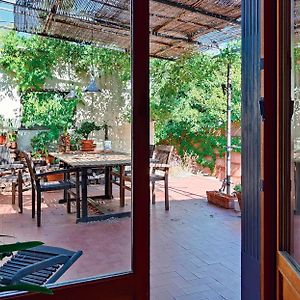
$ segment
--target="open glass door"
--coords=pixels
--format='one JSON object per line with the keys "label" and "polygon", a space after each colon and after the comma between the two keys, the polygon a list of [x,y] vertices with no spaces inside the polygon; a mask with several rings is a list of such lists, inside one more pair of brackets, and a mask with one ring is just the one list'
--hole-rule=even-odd
{"label": "open glass door", "polygon": [[300,299],[300,59],[300,33],[299,29],[300,9],[300,2],[297,0],[282,1],[278,7],[279,11],[279,47],[278,51],[279,55],[279,118],[279,185],[278,218],[278,243],[277,262],[278,280],[277,299],[291,299],[295,300]]}
{"label": "open glass door", "polygon": [[[76,208],[76,213],[65,215],[66,219],[60,218],[64,224],[52,221],[46,210],[52,206],[40,201],[42,218],[40,223],[29,218],[32,228],[26,232],[29,240],[48,238],[56,246],[64,246],[70,243],[76,243],[76,250],[86,249],[78,260],[78,274],[73,273],[71,280],[67,277],[59,282],[48,286],[55,292],[51,299],[149,299],[149,243],[150,239],[149,214],[149,61],[149,0],[101,1],[58,1],[40,1],[31,5],[28,1],[17,1],[15,8],[15,18],[19,14],[20,26],[28,26],[24,19],[34,11],[30,18],[38,18],[30,26],[40,25],[35,30],[41,30],[54,37],[57,24],[61,23],[61,31],[69,29],[71,34],[76,27],[80,36],[80,30],[90,29],[89,43],[94,43],[99,33],[114,44],[115,39],[128,44],[131,60],[131,76],[129,94],[131,101],[131,127],[127,131],[130,137],[128,160],[121,148],[104,149],[92,153],[76,154],[72,159],[66,158],[71,152],[57,155],[66,167],[73,171],[80,184],[73,188],[80,194],[81,201],[69,206]],[[93,196],[86,195],[91,190],[87,182],[94,173],[89,169],[99,169],[103,170],[105,196],[114,196],[111,185],[116,184],[115,192],[119,198],[121,211],[109,218],[102,216],[111,214],[111,210],[91,216],[95,209],[90,206]],[[91,81],[86,83],[85,94],[98,92],[95,68],[99,57],[92,57]],[[43,299],[49,297],[42,294],[13,293],[0,294],[0,298]],[[126,167],[131,177],[130,193],[124,190],[122,177]],[[92,106],[91,117],[95,116],[100,105],[93,94],[87,97]],[[110,14],[123,20],[124,24],[107,24],[103,19]],[[102,82],[102,99],[110,98],[110,94],[107,82]],[[38,272],[29,279],[33,281],[38,278],[33,276],[46,276],[49,270]],[[24,218],[23,226],[28,223],[26,208],[22,215],[14,218]],[[73,10],[81,14],[84,10],[89,12],[84,16],[71,15]],[[50,228],[61,237],[60,241],[52,234]],[[121,134],[113,143],[123,142]],[[72,228],[68,234],[68,220],[72,222]],[[65,25],[68,17],[73,18],[71,24]],[[85,161],[80,167],[77,162],[84,157]],[[101,221],[106,222],[107,226],[98,226]],[[113,123],[121,121],[114,115]],[[111,155],[117,155],[113,159],[109,163]],[[128,212],[124,211],[124,207],[131,208]],[[8,273],[14,271],[8,266]],[[5,226],[2,218],[1,229]],[[93,274],[91,269],[100,271]],[[110,128],[117,124],[109,123]],[[92,15],[97,9],[98,15]],[[107,265],[107,270],[100,268]],[[92,160],[94,165],[88,165]],[[42,3],[43,7],[37,8]]]}

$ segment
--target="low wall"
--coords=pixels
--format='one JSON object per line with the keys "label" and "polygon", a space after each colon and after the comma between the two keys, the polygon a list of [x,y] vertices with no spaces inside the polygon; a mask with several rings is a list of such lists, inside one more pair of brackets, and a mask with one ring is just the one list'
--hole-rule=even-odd
{"label": "low wall", "polygon": [[48,130],[32,129],[18,129],[17,139],[18,149],[20,150],[29,152],[32,151],[31,143],[31,139],[39,133]]}
{"label": "low wall", "polygon": [[[241,153],[236,152],[232,152],[231,155],[231,175],[233,184],[237,184],[241,182]],[[226,158],[224,157],[218,157],[216,160],[215,166],[213,172],[208,168],[204,168],[201,172],[214,176],[222,181],[225,177],[226,163]]]}

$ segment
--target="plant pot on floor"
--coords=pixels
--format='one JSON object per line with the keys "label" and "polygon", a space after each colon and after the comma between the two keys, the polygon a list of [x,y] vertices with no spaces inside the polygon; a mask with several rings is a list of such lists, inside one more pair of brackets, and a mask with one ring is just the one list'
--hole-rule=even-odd
{"label": "plant pot on floor", "polygon": [[240,209],[241,211],[242,209],[242,193],[240,192],[235,192],[236,196],[237,197]]}
{"label": "plant pot on floor", "polygon": [[51,174],[53,175],[49,175],[47,176],[47,180],[48,182],[57,181],[63,181],[64,179],[64,174]]}
{"label": "plant pot on floor", "polygon": [[235,196],[229,195],[226,194],[218,191],[206,191],[208,202],[228,209],[230,208],[234,208],[234,201],[236,198]]}
{"label": "plant pot on floor", "polygon": [[83,140],[81,141],[82,151],[93,151],[94,149],[94,141],[92,140]]}

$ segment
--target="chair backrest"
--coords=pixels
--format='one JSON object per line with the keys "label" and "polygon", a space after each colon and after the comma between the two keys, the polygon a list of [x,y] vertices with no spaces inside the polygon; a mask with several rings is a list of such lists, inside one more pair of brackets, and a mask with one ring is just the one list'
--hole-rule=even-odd
{"label": "chair backrest", "polygon": [[20,151],[20,156],[25,158],[26,163],[31,179],[32,186],[36,188],[38,184],[39,185],[40,184],[36,177],[36,170],[32,160],[31,157],[30,153],[28,153],[24,151],[22,151],[21,153]]}
{"label": "chair backrest", "polygon": [[11,157],[10,154],[9,148],[8,148],[4,145],[0,145],[0,165],[5,165],[12,164],[13,162]]}
{"label": "chair backrest", "polygon": [[169,164],[171,157],[172,152],[174,147],[169,145],[156,145],[154,151],[154,159],[158,160],[159,163],[164,164]]}
{"label": "chair backrest", "polygon": [[82,255],[82,251],[75,252],[62,248],[47,246],[43,245],[18,252],[0,268],[0,274],[2,283],[10,284],[12,280],[17,282],[42,285],[48,283],[52,283],[58,280],[77,259]]}
{"label": "chair backrest", "polygon": [[149,157],[152,158],[153,158],[154,151],[155,147],[155,145],[151,144],[149,146]]}

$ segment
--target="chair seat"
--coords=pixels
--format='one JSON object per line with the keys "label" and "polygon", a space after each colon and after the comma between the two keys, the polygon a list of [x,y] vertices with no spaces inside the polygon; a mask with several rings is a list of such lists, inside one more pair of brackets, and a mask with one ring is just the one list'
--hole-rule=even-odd
{"label": "chair seat", "polygon": [[42,191],[50,191],[66,189],[70,189],[76,187],[75,183],[69,180],[64,180],[66,181],[60,181],[46,182],[41,184],[40,189]]}
{"label": "chair seat", "polygon": [[[3,183],[16,183],[18,179],[18,176],[13,174],[6,174],[8,175],[0,176],[0,184]],[[30,181],[30,176],[27,174],[23,174],[22,177],[23,182],[27,182]]]}
{"label": "chair seat", "polygon": [[155,174],[151,174],[150,177],[150,181],[160,181],[165,179],[165,176],[163,175]]}

